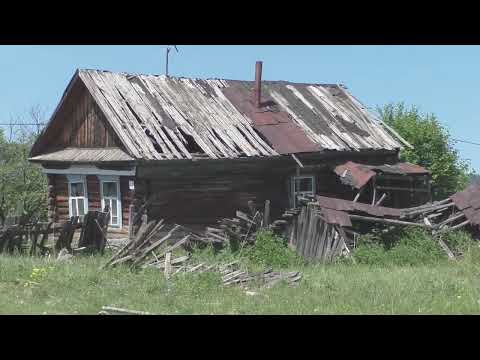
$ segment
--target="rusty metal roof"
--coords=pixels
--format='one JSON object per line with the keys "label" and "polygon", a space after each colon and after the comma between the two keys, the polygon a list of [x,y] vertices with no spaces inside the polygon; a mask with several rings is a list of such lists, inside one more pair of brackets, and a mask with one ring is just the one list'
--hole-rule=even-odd
{"label": "rusty metal roof", "polygon": [[57,151],[29,158],[29,160],[34,162],[49,161],[74,162],[80,163],[97,162],[105,162],[132,161],[134,159],[119,148],[68,148]]}
{"label": "rusty metal roof", "polygon": [[337,85],[302,84],[279,81],[263,81],[261,108],[253,107],[251,91],[254,82],[234,80],[177,78],[164,76],[118,73],[95,70],[79,70],[73,78],[79,79],[85,84],[128,153],[133,158],[151,160],[176,159],[191,159],[194,153],[202,153],[211,158],[232,158],[254,156],[272,156],[283,154],[332,150],[344,151],[359,150],[399,150],[404,140],[392,132],[342,87]]}
{"label": "rusty metal roof", "polygon": [[334,170],[337,175],[340,176],[342,183],[353,186],[358,189],[362,188],[373,177],[379,172],[391,174],[410,175],[424,175],[429,174],[429,171],[420,166],[408,163],[402,163],[378,165],[370,165],[360,164],[349,161],[346,163],[336,166]]}
{"label": "rusty metal roof", "polygon": [[480,184],[472,184],[462,191],[454,194],[450,197],[455,204],[455,206],[465,214],[466,218],[470,220],[471,224],[476,225],[480,225]]}

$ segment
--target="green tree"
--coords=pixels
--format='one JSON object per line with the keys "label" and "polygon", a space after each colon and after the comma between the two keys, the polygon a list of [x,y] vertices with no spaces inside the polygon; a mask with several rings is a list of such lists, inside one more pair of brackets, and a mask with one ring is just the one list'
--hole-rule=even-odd
{"label": "green tree", "polygon": [[[39,131],[39,127],[33,128],[24,127],[19,120],[13,127],[10,132],[10,137],[7,138],[4,130],[0,128],[0,225],[4,223],[6,217],[16,215],[23,215],[28,219],[34,216],[40,219],[45,219],[46,215],[46,204],[47,184],[45,176],[40,169],[28,162],[28,156],[30,149],[38,135]],[[16,127],[15,135],[12,129]],[[33,116],[33,109],[29,115]]]}
{"label": "green tree", "polygon": [[382,119],[385,123],[393,128],[407,141],[414,147],[413,149],[405,148],[400,155],[401,160],[423,166],[432,172],[432,187],[434,199],[442,199],[457,191],[461,190],[468,184],[471,173],[470,167],[468,162],[460,158],[458,152],[453,146],[451,137],[447,129],[443,127],[434,114],[421,114],[417,106],[406,107],[403,102],[396,104],[390,104],[378,109]]}

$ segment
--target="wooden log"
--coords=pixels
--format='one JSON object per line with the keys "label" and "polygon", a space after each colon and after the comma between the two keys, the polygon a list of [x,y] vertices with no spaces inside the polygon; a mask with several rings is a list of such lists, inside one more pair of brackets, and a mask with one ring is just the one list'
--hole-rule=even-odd
{"label": "wooden log", "polygon": [[442,234],[451,231],[456,230],[465,226],[469,224],[470,224],[470,220],[467,220],[457,225],[450,227],[446,227],[442,229],[441,229],[437,232],[434,234]]}
{"label": "wooden log", "polygon": [[448,224],[457,220],[465,217],[465,214],[462,212],[460,212],[460,213],[447,219],[440,223],[434,225],[434,228],[441,228],[447,224]]}
{"label": "wooden log", "polygon": [[105,312],[101,314],[106,314],[110,315],[114,314],[119,315],[151,315],[150,313],[142,311],[131,310],[129,309],[119,308],[107,306],[102,306],[102,311]]}
{"label": "wooden log", "polygon": [[422,224],[413,222],[409,222],[397,220],[383,218],[369,217],[350,214],[352,215],[349,215],[351,219],[364,221],[378,223],[390,224],[405,225],[415,226],[424,228],[428,226],[424,225],[426,224]]}

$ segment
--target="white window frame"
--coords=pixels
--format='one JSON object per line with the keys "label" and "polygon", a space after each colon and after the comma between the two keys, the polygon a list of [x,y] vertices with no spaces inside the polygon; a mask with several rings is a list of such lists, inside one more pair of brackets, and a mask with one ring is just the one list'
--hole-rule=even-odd
{"label": "white window frame", "polygon": [[[296,208],[297,194],[306,194],[314,196],[316,193],[316,176],[314,175],[296,175],[291,177],[291,183],[292,205],[292,206]],[[301,180],[302,179],[311,179],[312,181],[312,191],[300,191],[296,192],[295,189],[295,185],[297,180]]]}
{"label": "white window frame", "polygon": [[[84,214],[87,214],[89,208],[88,203],[88,192],[86,179],[86,175],[75,175],[69,174],[71,175],[67,175],[68,183],[68,195],[69,213],[69,217],[73,217],[72,204],[72,200],[76,199],[77,214],[83,221],[83,216],[78,215],[78,200],[83,198],[84,206]],[[72,190],[71,186],[75,183],[83,183],[84,195],[83,197],[76,196],[72,196]]]}
{"label": "white window frame", "polygon": [[121,203],[120,176],[110,176],[102,175],[104,176],[99,175],[98,178],[100,186],[100,191],[102,211],[105,207],[105,199],[103,193],[103,183],[108,182],[112,182],[116,183],[117,193],[117,212],[118,224],[112,224],[112,220],[113,216],[110,208],[110,213],[109,226],[115,228],[122,228],[122,220],[123,215]]}

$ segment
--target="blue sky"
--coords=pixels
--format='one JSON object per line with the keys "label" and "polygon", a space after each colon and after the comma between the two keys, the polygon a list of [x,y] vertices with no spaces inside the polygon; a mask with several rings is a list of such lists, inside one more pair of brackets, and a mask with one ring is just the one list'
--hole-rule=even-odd
{"label": "blue sky", "polygon": [[[214,77],[232,79],[254,79],[254,61],[263,60],[263,79],[321,83],[344,83],[354,95],[371,108],[391,102],[401,102],[419,106],[422,112],[434,113],[450,131],[453,137],[480,143],[480,117],[473,105],[480,101],[480,46],[269,46],[178,46],[179,53],[171,52],[169,71],[171,75],[204,78]],[[4,46],[0,47],[0,123],[9,122],[11,116],[24,115],[30,106],[38,104],[50,114],[54,109],[70,79],[77,68],[91,68],[115,71],[161,74],[165,71],[165,47],[160,45],[144,46]],[[456,147],[463,158],[470,159],[474,168],[480,173],[480,146],[458,143]]]}

